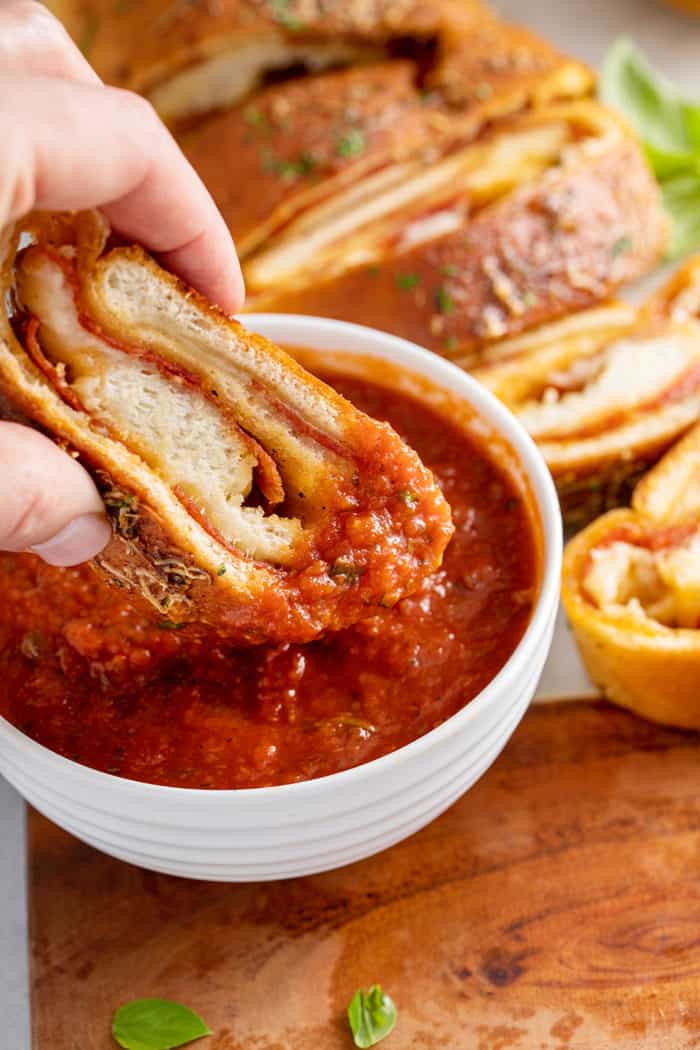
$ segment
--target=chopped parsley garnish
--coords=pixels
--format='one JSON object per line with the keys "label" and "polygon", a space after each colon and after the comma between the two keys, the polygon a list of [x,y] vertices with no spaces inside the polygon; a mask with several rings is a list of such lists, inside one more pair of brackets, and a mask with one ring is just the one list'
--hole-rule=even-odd
{"label": "chopped parsley garnish", "polygon": [[43,640],[41,635],[37,630],[32,630],[25,633],[21,639],[20,650],[23,656],[27,659],[33,661],[37,661],[40,657],[43,645]]}
{"label": "chopped parsley garnish", "polygon": [[270,126],[268,119],[261,110],[254,106],[248,106],[243,113],[243,117],[247,124],[260,130],[268,130]]}
{"label": "chopped parsley garnish", "polygon": [[403,290],[409,290],[413,289],[419,285],[421,280],[420,275],[414,273],[396,274],[396,282],[399,288]]}
{"label": "chopped parsley garnish", "polygon": [[452,313],[455,307],[454,301],[449,293],[444,286],[440,285],[435,289],[435,303],[439,312],[443,314],[448,314]]}
{"label": "chopped parsley garnish", "polygon": [[381,271],[379,265],[371,265],[367,267],[367,271],[368,275],[373,276],[378,276]]}
{"label": "chopped parsley garnish", "polygon": [[350,128],[339,140],[336,149],[337,154],[344,158],[348,158],[359,155],[365,149],[366,143],[366,139],[364,134],[360,128]]}
{"label": "chopped parsley garnish", "polygon": [[303,28],[303,23],[290,12],[291,0],[271,0],[270,5],[273,18],[287,29],[291,31],[297,31]]}
{"label": "chopped parsley garnish", "polygon": [[330,720],[331,724],[354,729],[361,729],[370,732],[375,732],[375,726],[370,722],[357,716],[350,714],[341,714]]}
{"label": "chopped parsley garnish", "polygon": [[309,153],[303,153],[295,160],[287,160],[276,157],[271,150],[264,150],[262,161],[263,170],[276,174],[290,181],[310,174],[317,166],[316,160]]}
{"label": "chopped parsley garnish", "polygon": [[179,622],[168,619],[160,620],[157,626],[161,629],[166,630],[180,630],[186,626],[186,622]]}
{"label": "chopped parsley garnish", "polygon": [[218,568],[217,572],[217,576],[221,577],[222,576],[226,574],[227,570],[226,566],[223,564]]}
{"label": "chopped parsley garnish", "polygon": [[399,492],[399,497],[405,505],[411,509],[414,509],[418,503],[418,499],[414,492],[407,490]]}
{"label": "chopped parsley garnish", "polygon": [[493,95],[493,86],[487,81],[477,82],[474,88],[474,96],[478,99],[483,101],[489,98]]}
{"label": "chopped parsley garnish", "polygon": [[341,578],[346,582],[353,585],[359,582],[363,569],[352,562],[347,561],[339,558],[329,569],[329,575],[333,578]]}
{"label": "chopped parsley garnish", "polygon": [[445,347],[448,351],[456,349],[459,345],[459,341],[455,335],[449,335],[445,340]]}
{"label": "chopped parsley garnish", "polygon": [[457,276],[458,272],[459,272],[458,267],[454,264],[449,263],[441,267],[441,273],[445,276],[452,277]]}
{"label": "chopped parsley garnish", "polygon": [[628,253],[633,247],[633,242],[631,237],[626,234],[615,241],[612,247],[612,256],[615,258],[622,254]]}

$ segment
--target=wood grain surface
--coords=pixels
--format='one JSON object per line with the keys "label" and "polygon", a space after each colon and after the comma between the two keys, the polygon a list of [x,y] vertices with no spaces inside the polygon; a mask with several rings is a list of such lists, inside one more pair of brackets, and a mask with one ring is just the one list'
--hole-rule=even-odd
{"label": "wood grain surface", "polygon": [[533,708],[498,762],[473,790],[433,825],[384,854],[329,874],[286,882],[232,886],[196,883],[150,874],[100,855],[33,814],[30,826],[30,907],[34,1050],[109,1050],[112,1010],[129,998],[154,995],[180,999],[203,1015],[216,1034],[194,1045],[203,1050],[352,1050],[344,1010],[356,987],[381,982],[399,1004],[399,1022],[385,1050],[683,1050],[700,1047],[700,736],[655,727],[604,704],[566,703]]}

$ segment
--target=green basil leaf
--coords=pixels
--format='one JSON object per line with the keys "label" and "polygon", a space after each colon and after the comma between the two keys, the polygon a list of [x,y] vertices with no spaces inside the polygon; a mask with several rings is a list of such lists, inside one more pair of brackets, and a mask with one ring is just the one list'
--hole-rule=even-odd
{"label": "green basil leaf", "polygon": [[355,1045],[360,1048],[370,1048],[388,1036],[395,1026],[397,1018],[397,1009],[392,999],[382,991],[380,985],[373,985],[368,991],[358,990],[348,1006],[348,1018]]}
{"label": "green basil leaf", "polygon": [[674,152],[661,149],[646,142],[643,147],[658,181],[662,181],[680,174],[696,171],[700,172],[700,146],[697,152]]}
{"label": "green basil leaf", "polygon": [[411,290],[417,287],[420,283],[420,275],[413,273],[398,273],[395,278],[397,286],[403,290]]}
{"label": "green basil leaf", "polygon": [[673,220],[673,228],[669,256],[673,257],[687,253],[700,245],[700,172],[680,175],[665,182],[662,186],[664,203]]}
{"label": "green basil leaf", "polygon": [[695,108],[681,99],[672,84],[654,70],[634,44],[626,38],[620,38],[613,44],[604,61],[601,82],[601,96],[604,102],[622,111],[635,128],[647,145],[670,154],[692,154],[694,133],[697,129]]}
{"label": "green basil leaf", "polygon": [[685,124],[687,138],[694,149],[700,151],[700,105],[687,102],[683,102],[682,106]]}
{"label": "green basil leaf", "polygon": [[190,1009],[176,1002],[155,998],[145,998],[132,1001],[119,1008],[115,1013],[112,1026],[112,1034],[117,1043],[126,1050],[172,1050],[212,1033],[205,1023]]}
{"label": "green basil leaf", "polygon": [[435,290],[434,297],[436,306],[439,312],[443,314],[449,314],[454,311],[455,305],[453,298],[444,286],[440,285]]}
{"label": "green basil leaf", "polygon": [[652,68],[643,56],[629,40],[620,39],[613,46],[605,59],[601,81],[601,96],[604,101],[622,111],[642,138],[647,156],[661,186],[665,206],[674,223],[669,254],[672,258],[700,246],[700,106],[683,100],[672,85]]}
{"label": "green basil leaf", "polygon": [[366,138],[364,132],[359,128],[352,127],[339,139],[336,149],[337,154],[344,158],[349,158],[362,153],[366,146]]}

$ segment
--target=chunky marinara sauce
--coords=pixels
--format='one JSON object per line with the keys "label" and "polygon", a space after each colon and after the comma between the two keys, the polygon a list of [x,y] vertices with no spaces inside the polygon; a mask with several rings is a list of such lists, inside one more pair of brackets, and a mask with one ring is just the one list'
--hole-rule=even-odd
{"label": "chunky marinara sauce", "polygon": [[192,638],[169,622],[156,620],[150,607],[107,586],[89,567],[65,570],[48,567],[31,555],[0,555],[0,713],[35,740],[76,761],[113,774],[159,784],[216,789],[275,785],[326,775],[383,755],[426,733],[461,708],[483,688],[510,656],[530,619],[538,572],[538,552],[530,517],[513,483],[474,436],[413,398],[363,380],[333,377],[331,383],[367,414],[390,421],[437,475],[452,509],[456,530],[440,570],[426,581],[419,592],[390,609],[377,609],[362,623],[309,644],[235,649],[216,640]]}

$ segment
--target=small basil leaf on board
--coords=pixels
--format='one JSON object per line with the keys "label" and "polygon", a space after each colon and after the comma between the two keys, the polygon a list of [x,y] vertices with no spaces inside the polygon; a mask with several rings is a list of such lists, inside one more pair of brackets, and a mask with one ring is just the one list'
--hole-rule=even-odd
{"label": "small basil leaf on board", "polygon": [[397,1018],[397,1010],[392,998],[383,992],[380,985],[374,985],[366,991],[361,989],[356,992],[348,1007],[348,1018],[355,1045],[360,1048],[368,1048],[374,1046],[388,1036],[395,1026]]}
{"label": "small basil leaf on board", "polygon": [[664,204],[673,219],[673,231],[669,253],[671,257],[685,254],[700,245],[700,172],[696,174],[691,173],[679,175],[664,182],[662,186]]}
{"label": "small basil leaf on board", "polygon": [[173,1050],[212,1033],[206,1024],[190,1009],[173,1001],[156,998],[143,998],[127,1003],[115,1012],[112,1027],[112,1033],[115,1040],[125,1050]]}

